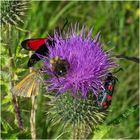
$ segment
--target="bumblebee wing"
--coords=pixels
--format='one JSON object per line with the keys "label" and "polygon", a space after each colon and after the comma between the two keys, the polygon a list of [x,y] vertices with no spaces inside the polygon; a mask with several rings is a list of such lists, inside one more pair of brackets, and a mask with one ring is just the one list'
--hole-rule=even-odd
{"label": "bumblebee wing", "polygon": [[21,81],[11,90],[14,95],[18,96],[31,97],[32,93],[35,95],[37,94],[37,92],[35,93],[32,92],[35,91],[36,88],[39,89],[39,85],[40,81],[38,77],[37,78],[37,73],[35,72],[33,72],[28,75]]}

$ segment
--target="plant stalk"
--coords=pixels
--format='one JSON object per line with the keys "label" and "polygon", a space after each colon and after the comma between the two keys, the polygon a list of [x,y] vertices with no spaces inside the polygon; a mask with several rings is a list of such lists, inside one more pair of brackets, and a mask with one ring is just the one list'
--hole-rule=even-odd
{"label": "plant stalk", "polygon": [[[36,95],[31,95],[32,106],[31,110],[30,119],[30,124],[31,136],[33,140],[37,139],[36,138],[36,110],[37,106],[36,101]],[[32,53],[30,51],[29,53],[29,57],[30,57]],[[30,69],[30,73],[32,71],[31,67]]]}
{"label": "plant stalk", "polygon": [[35,140],[36,138],[36,121],[35,123],[36,119],[35,121],[36,111],[36,97],[34,96],[31,97],[32,102],[32,106],[30,118],[30,123],[31,135],[32,139]]}
{"label": "plant stalk", "polygon": [[[14,59],[13,58],[12,51],[10,46],[11,36],[11,25],[9,25],[7,31],[8,40],[7,43],[8,51],[10,59],[10,68],[11,68],[9,72],[10,74],[10,86],[11,88],[15,86],[15,82],[11,79],[15,77],[15,73],[13,72],[13,68],[15,68]],[[19,130],[23,130],[23,124],[20,111],[19,106],[17,102],[17,101],[16,97],[12,94],[12,103],[13,103],[16,116],[18,124],[18,127],[21,129]]]}

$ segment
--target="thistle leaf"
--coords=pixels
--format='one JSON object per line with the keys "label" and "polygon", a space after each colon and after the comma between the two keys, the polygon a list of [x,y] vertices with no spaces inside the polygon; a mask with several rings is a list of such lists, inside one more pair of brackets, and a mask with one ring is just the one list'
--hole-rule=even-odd
{"label": "thistle leaf", "polygon": [[111,126],[104,125],[100,125],[98,128],[98,129],[95,130],[94,135],[92,139],[94,140],[95,139],[101,139],[111,130]]}
{"label": "thistle leaf", "polygon": [[106,124],[109,125],[115,125],[120,123],[126,119],[129,117],[127,116],[129,116],[136,111],[138,111],[139,107],[139,105],[135,105],[131,107],[127,107],[129,108],[127,109],[122,113],[115,118]]}

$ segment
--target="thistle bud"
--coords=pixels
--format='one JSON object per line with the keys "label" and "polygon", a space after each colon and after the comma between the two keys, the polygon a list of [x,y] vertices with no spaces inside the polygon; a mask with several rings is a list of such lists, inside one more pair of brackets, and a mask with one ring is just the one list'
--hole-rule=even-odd
{"label": "thistle bud", "polygon": [[25,13],[28,8],[28,3],[30,2],[21,0],[19,1],[12,0],[5,1],[5,0],[1,2],[1,14],[0,21],[1,19],[0,24],[3,25],[13,25],[17,26],[19,24],[24,23],[23,19],[25,15]]}

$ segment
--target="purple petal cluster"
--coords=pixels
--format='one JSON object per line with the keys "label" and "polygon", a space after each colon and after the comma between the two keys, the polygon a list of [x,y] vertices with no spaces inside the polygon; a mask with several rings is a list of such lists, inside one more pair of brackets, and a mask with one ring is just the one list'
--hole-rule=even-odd
{"label": "purple petal cluster", "polygon": [[[100,33],[98,33],[92,40],[91,33],[92,35],[92,30],[90,30],[88,34],[85,33],[84,29],[83,27],[79,34],[77,33],[76,29],[73,29],[64,35],[64,37],[63,38],[60,34],[60,37],[56,32],[54,36],[55,43],[55,47],[49,47],[49,58],[47,59],[46,60],[44,64],[47,68],[46,72],[48,73],[49,77],[47,81],[47,87],[49,91],[54,91],[58,93],[62,93],[69,92],[73,95],[76,96],[78,92],[79,93],[85,98],[87,94],[92,93],[96,95],[97,95],[99,91],[103,85],[105,77],[110,70],[115,67],[115,63],[108,53],[107,53],[102,49],[102,45],[100,43]],[[49,61],[54,58],[57,57],[67,60],[70,66],[66,75],[64,76],[59,77],[54,74]]]}

